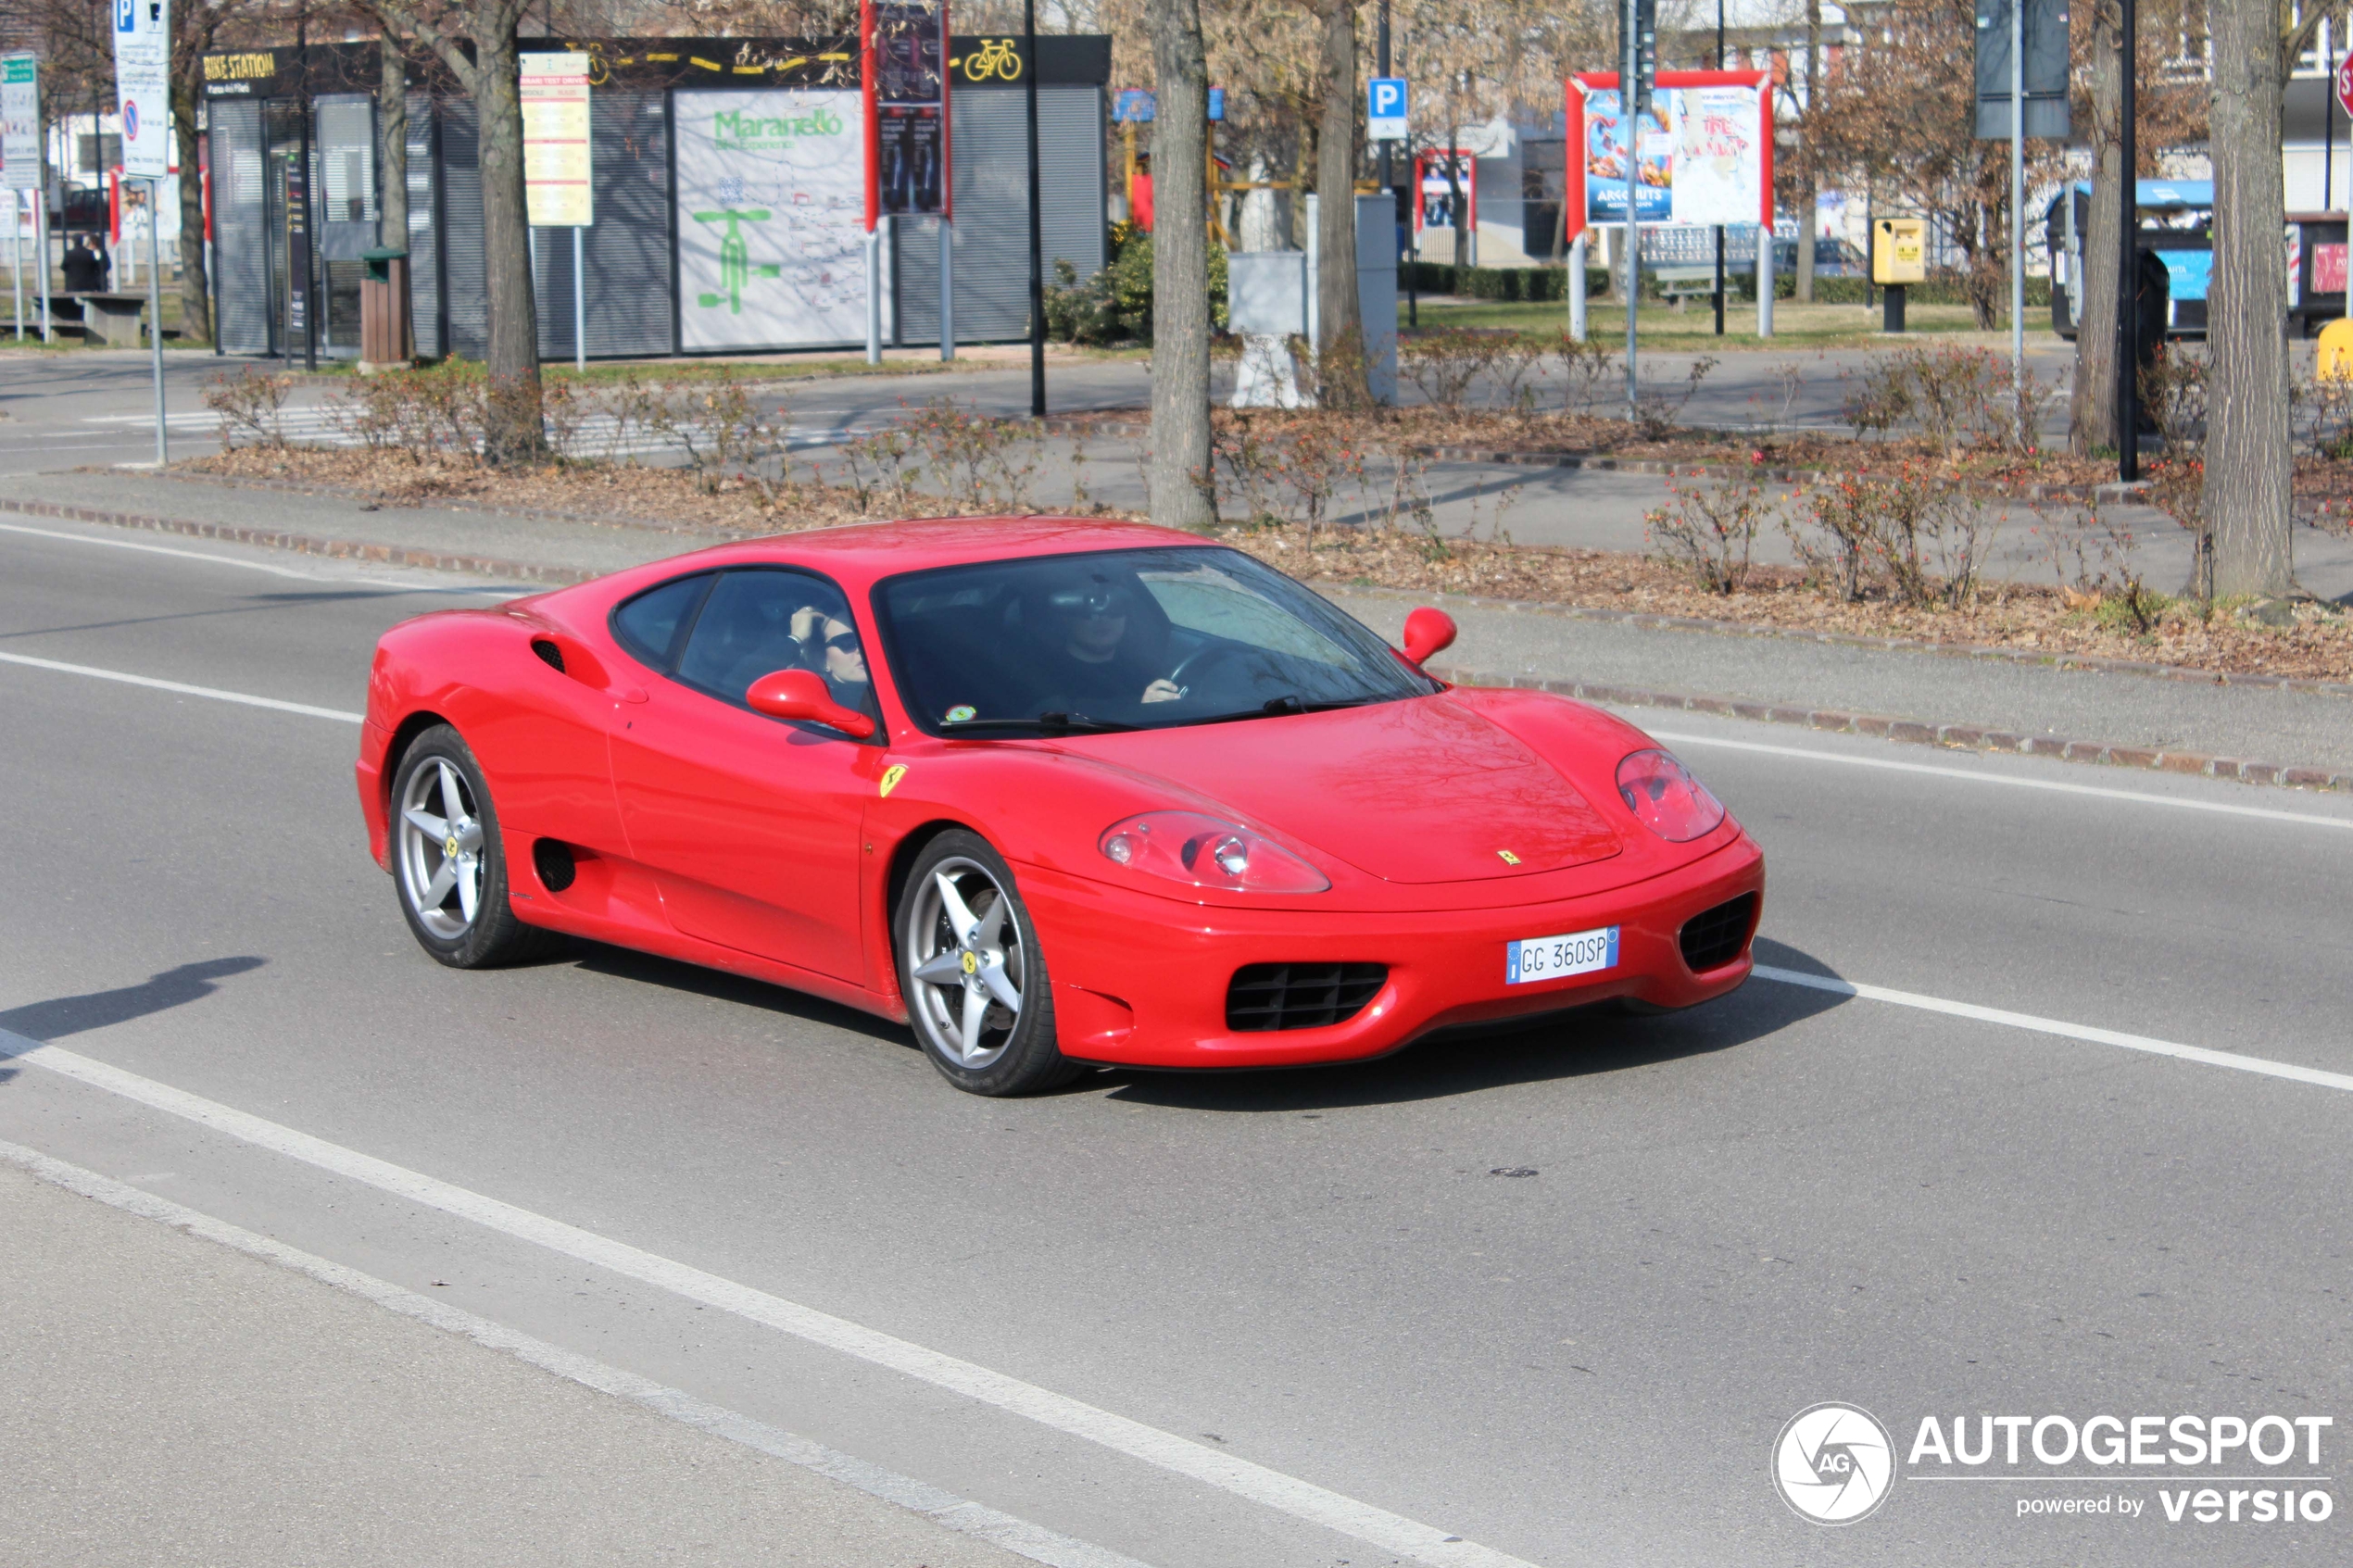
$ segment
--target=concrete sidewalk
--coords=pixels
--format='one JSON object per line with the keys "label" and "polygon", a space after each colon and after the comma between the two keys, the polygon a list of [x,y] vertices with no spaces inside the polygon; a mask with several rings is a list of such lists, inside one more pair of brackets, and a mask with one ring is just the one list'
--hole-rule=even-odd
{"label": "concrete sidewalk", "polygon": [[[1954,726],[2007,734],[2060,753],[2072,741],[2094,757],[2179,770],[2184,756],[2246,759],[2318,772],[2294,782],[2316,783],[2339,774],[2353,788],[2353,694],[2175,679],[1938,651],[1864,647],[1788,636],[1659,628],[1557,608],[1446,599],[1463,634],[1442,662],[1482,677],[1608,686],[1614,701],[1670,701],[1696,696],[1801,714],[1823,709],[1909,721],[1932,732]],[[116,470],[18,477],[0,507],[27,527],[44,518],[106,523],[543,583],[566,582],[680,553],[727,536],[706,531],[513,516],[483,510],[385,506],[372,510],[359,500]],[[1409,595],[1324,585],[1333,600],[1393,639],[1414,600]]]}
{"label": "concrete sidewalk", "polygon": [[1027,1560],[812,1470],[678,1423],[330,1285],[43,1181],[14,1163],[0,1162],[0,1231],[9,1241],[0,1277],[0,1440],[9,1481],[0,1491],[0,1564],[51,1568],[147,1565],[480,1564],[486,1568],[650,1562],[920,1568],[1025,1568]]}

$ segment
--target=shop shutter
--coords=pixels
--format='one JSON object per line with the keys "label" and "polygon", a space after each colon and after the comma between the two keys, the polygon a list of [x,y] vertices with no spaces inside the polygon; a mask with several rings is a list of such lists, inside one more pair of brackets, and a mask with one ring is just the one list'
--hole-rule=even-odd
{"label": "shop shutter", "polygon": [[434,175],[434,101],[426,94],[409,94],[408,101],[407,165],[409,269],[412,324],[417,354],[434,358],[444,353],[441,327],[441,272],[439,254],[440,225],[436,214],[437,189]]}
{"label": "shop shutter", "polygon": [[[595,220],[582,238],[585,278],[586,353],[591,358],[659,356],[673,353],[667,105],[663,93],[597,90],[590,98]],[[539,340],[544,358],[567,360],[575,357],[573,232],[565,228],[539,228],[533,231]]]}
{"label": "shop shutter", "polygon": [[[1026,114],[1023,92],[975,89],[951,98],[956,220],[952,236],[956,338],[963,343],[1016,341],[1027,335]],[[1106,262],[1104,106],[1101,89],[1085,85],[1040,85],[1038,94],[1042,244],[1046,282],[1054,283],[1056,258],[1068,259],[1080,281],[1094,275]],[[899,288],[897,319],[904,345],[937,341],[937,232],[935,219],[901,219],[894,225]]]}
{"label": "shop shutter", "polygon": [[447,336],[444,351],[465,358],[481,359],[487,354],[486,280],[477,111],[471,100],[447,99],[440,106],[441,159],[442,280]]}
{"label": "shop shutter", "polygon": [[214,232],[213,263],[219,306],[220,344],[224,352],[266,355],[272,347],[267,246],[269,239],[260,102],[216,100],[208,104]]}

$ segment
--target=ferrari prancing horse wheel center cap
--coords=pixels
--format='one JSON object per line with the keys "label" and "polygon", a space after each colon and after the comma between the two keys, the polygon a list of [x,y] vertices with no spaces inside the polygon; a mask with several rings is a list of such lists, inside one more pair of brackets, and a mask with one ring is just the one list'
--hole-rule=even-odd
{"label": "ferrari prancing horse wheel center cap", "polygon": [[459,853],[459,841],[457,835],[451,834],[445,839],[444,844],[446,853],[450,859],[455,859]]}
{"label": "ferrari prancing horse wheel center cap", "polygon": [[976,975],[980,966],[977,955],[968,949],[961,954],[961,966],[965,975],[970,976]]}

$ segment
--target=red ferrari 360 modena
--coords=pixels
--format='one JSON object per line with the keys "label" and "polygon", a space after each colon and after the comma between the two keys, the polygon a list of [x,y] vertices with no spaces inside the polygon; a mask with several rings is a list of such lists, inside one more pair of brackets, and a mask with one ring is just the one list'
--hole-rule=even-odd
{"label": "red ferrari 360 modena", "polygon": [[934,1063],[959,1088],[993,1096],[1042,1090],[1095,1063],[1171,1068],[1276,1067],[1370,1059],[1435,1032],[1616,1000],[1656,1010],[1716,998],[1746,979],[1764,884],[1761,850],[1680,761],[1617,717],[1543,692],[1452,687],[1420,669],[1454,633],[1441,611],[1416,610],[1401,654],[1321,597],[1243,553],[1154,526],[1030,519],[914,521],[830,529],[714,548],[487,609],[428,614],[388,631],[376,649],[357,776],[371,847],[420,944],[453,967],[513,962],[563,932],[771,981],[912,1024]]}

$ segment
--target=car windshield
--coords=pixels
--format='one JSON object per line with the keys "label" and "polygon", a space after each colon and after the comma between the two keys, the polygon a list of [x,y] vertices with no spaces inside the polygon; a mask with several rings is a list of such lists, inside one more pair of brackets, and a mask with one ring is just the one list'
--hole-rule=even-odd
{"label": "car windshield", "polygon": [[1379,638],[1305,588],[1245,554],[1227,548],[1181,546],[984,563],[913,573],[880,583],[874,600],[893,674],[914,720],[936,734],[1176,727],[1392,700],[1427,694],[1436,686],[1403,665]]}

